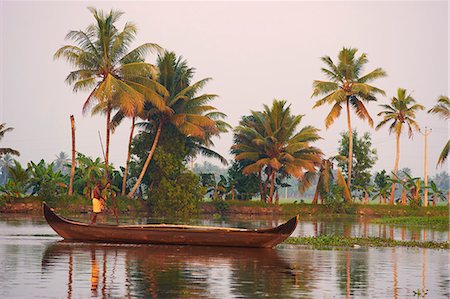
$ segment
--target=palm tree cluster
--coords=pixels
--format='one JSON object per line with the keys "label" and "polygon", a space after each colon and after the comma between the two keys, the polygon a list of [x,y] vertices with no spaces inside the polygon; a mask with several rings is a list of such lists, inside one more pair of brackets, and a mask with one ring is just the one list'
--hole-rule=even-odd
{"label": "palm tree cluster", "polygon": [[[339,116],[344,104],[346,108],[349,137],[349,141],[347,184],[350,190],[351,185],[353,149],[350,107],[353,107],[358,117],[367,121],[369,125],[373,127],[373,120],[364,104],[377,100],[376,95],[386,95],[383,90],[368,84],[373,80],[387,76],[386,72],[379,67],[365,75],[361,74],[364,66],[368,61],[366,53],[356,56],[357,48],[344,48],[339,52],[337,65],[328,55],[321,58],[325,65],[322,71],[329,81],[321,81],[317,80],[313,82],[313,97],[325,96],[317,100],[313,108],[321,106],[327,103],[333,107],[325,119],[325,128],[330,127]],[[390,195],[390,203],[394,204],[395,182],[399,183],[397,176],[400,152],[400,137],[405,126],[408,130],[408,135],[411,139],[414,131],[420,131],[419,125],[415,120],[417,111],[426,109],[423,105],[418,104],[414,98],[404,88],[398,88],[396,96],[392,97],[390,105],[379,105],[384,109],[377,114],[384,117],[376,127],[377,130],[389,124],[389,133],[395,133],[396,139],[396,155],[392,180],[392,185]],[[450,104],[448,97],[442,96],[438,99],[438,104],[428,111],[437,114],[446,120],[449,118]],[[450,145],[450,141],[448,141],[438,160],[438,166],[442,164],[447,158]],[[384,187],[375,192],[385,197],[387,192]],[[368,190],[363,190],[367,198]],[[323,180],[319,179],[318,183],[322,184]],[[326,166],[326,160],[321,164]]]}
{"label": "palm tree cluster", "polygon": [[[143,120],[145,128],[154,134],[154,140],[140,174],[127,196],[132,197],[140,184],[157,146],[163,128],[170,125],[175,127],[193,143],[191,155],[202,153],[209,155],[216,155],[208,147],[212,145],[211,138],[227,130],[227,124],[221,120],[225,115],[206,103],[218,97],[213,94],[198,94],[210,78],[191,84],[193,69],[188,68],[187,63],[173,53],[165,51],[156,43],[146,43],[130,50],[130,45],[136,39],[137,27],[128,21],[120,31],[115,24],[124,13],[112,10],[107,14],[93,8],[89,8],[96,21],[83,31],[70,31],[65,38],[71,40],[77,45],[65,45],[55,53],[54,58],[64,58],[76,68],[66,78],[67,83],[73,86],[73,91],[87,90],[89,94],[83,106],[83,112],[102,113],[106,115],[105,176],[108,180],[110,134],[125,116],[132,119],[132,124],[129,141],[132,142],[136,118]],[[128,150],[121,193],[125,195],[130,154]],[[145,56],[150,52],[159,53],[157,66],[144,61]]]}

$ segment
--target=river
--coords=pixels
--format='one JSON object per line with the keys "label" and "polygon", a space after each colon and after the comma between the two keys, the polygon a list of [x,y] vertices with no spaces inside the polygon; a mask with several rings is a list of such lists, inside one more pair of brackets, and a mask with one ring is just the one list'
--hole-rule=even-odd
{"label": "river", "polygon": [[[360,248],[325,250],[316,250],[301,246],[281,245],[272,250],[260,249],[141,245],[117,245],[63,242],[40,216],[0,215],[0,298],[418,298],[448,298],[450,294],[450,253],[446,250],[407,248]],[[446,240],[448,233],[426,229],[410,229],[371,224],[360,219],[338,219],[302,220],[294,233],[298,235],[315,235],[323,233],[332,233],[346,235],[384,235],[398,239],[425,239]],[[197,220],[196,222],[226,226],[259,226],[274,225],[280,221],[268,218],[260,219]],[[136,222],[150,222],[142,218]]]}

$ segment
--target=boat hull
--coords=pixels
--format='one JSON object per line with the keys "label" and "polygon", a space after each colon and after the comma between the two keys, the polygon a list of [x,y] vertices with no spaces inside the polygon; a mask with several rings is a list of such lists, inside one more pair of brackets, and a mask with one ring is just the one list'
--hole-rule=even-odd
{"label": "boat hull", "polygon": [[189,226],[177,225],[137,225],[123,226],[100,224],[96,224],[92,225],[67,219],[56,214],[44,203],[43,205],[44,215],[48,223],[55,231],[59,235],[66,240],[92,242],[121,243],[150,244],[183,245],[214,246],[249,247],[271,248],[284,241],[296,228],[298,221],[298,216],[294,217],[285,223],[274,228],[266,229],[242,229],[215,227]]}

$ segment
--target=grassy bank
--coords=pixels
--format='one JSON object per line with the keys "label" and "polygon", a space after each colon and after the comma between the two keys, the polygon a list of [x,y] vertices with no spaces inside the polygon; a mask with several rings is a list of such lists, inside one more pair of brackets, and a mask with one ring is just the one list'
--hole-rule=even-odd
{"label": "grassy bank", "polygon": [[384,217],[372,220],[372,222],[376,223],[389,224],[399,225],[418,226],[429,226],[435,229],[440,229],[445,230],[449,229],[449,216],[427,216],[423,217],[411,216],[405,217]]}
{"label": "grassy bank", "polygon": [[[297,214],[302,216],[315,217],[334,215],[353,215],[388,218],[381,221],[396,221],[394,217],[408,218],[424,218],[425,222],[434,221],[431,225],[443,225],[445,216],[448,220],[449,210],[447,206],[427,207],[428,208],[396,205],[377,205],[347,204],[333,206],[315,205],[308,203],[288,203],[277,205],[272,205],[258,201],[245,201],[231,200],[221,201],[202,202],[199,209],[201,213],[212,215],[217,214],[229,216],[236,215],[267,215],[278,214],[287,218]],[[91,200],[82,196],[63,196],[51,199],[46,199],[47,203],[61,213],[86,213],[90,211],[91,207]],[[2,198],[2,202],[0,205],[0,212],[7,213],[41,213],[41,204],[43,199],[38,197],[29,197],[25,198]],[[147,213],[148,211],[145,201],[126,198],[128,197],[117,197],[116,201],[120,213]],[[112,202],[108,201],[109,208],[113,206]],[[410,220],[420,225],[419,220]],[[432,217],[441,217],[435,219]]]}
{"label": "grassy bank", "polygon": [[384,238],[372,237],[346,237],[334,235],[323,235],[316,237],[293,237],[289,238],[284,242],[285,244],[302,245],[309,245],[316,249],[330,249],[333,247],[353,247],[357,246],[368,247],[415,247],[420,248],[443,249],[450,249],[450,242],[441,242],[427,241],[423,242],[417,241],[402,241]]}

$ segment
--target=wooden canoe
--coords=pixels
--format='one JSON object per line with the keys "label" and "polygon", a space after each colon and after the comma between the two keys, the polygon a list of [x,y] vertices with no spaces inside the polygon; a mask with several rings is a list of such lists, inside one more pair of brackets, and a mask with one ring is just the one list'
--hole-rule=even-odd
{"label": "wooden canoe", "polygon": [[68,219],[54,213],[52,209],[43,202],[43,209],[45,218],[48,223],[56,233],[66,240],[93,242],[120,243],[161,244],[184,245],[219,246],[271,248],[282,242],[289,237],[296,227],[298,222],[298,215],[292,218],[283,224],[273,228],[263,229],[247,229],[180,225],[157,224],[141,225],[128,225],[88,224]]}

